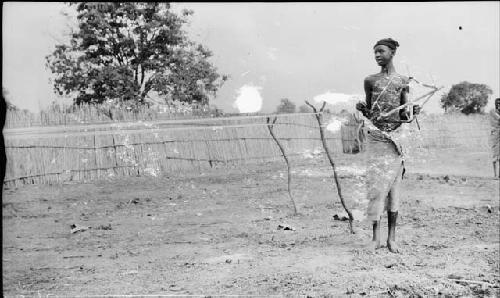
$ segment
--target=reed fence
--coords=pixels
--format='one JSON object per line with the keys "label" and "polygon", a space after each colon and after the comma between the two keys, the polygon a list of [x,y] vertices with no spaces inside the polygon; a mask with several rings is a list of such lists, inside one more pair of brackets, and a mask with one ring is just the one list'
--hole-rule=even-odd
{"label": "reed fence", "polygon": [[56,106],[52,106],[45,110],[35,113],[30,112],[26,110],[9,110],[6,116],[5,128],[16,128],[42,126],[75,125],[132,121],[150,121],[161,120],[190,119],[212,117],[218,116],[219,112],[215,109],[210,108],[204,105],[176,103],[177,104],[150,107],[146,105],[128,109],[124,107],[88,104]]}
{"label": "reed fence", "polygon": [[[261,163],[280,160],[280,152],[269,133],[266,122],[266,116],[247,116],[242,117],[185,120],[181,121],[164,121],[85,126],[68,126],[56,128],[10,129],[5,130],[7,161],[5,184],[10,185],[53,183],[68,181],[80,181],[122,176],[175,174],[181,171],[202,170],[208,168],[234,166],[244,166],[251,163]],[[414,137],[412,142],[415,148],[423,151],[445,149],[468,150],[476,152],[488,152],[489,125],[486,116],[442,116],[420,117],[421,130],[417,131],[413,122],[410,126]],[[314,151],[321,151],[321,142],[316,120],[313,114],[280,114],[274,128],[276,135],[283,144],[288,155],[293,158],[302,158]],[[345,149],[354,147],[357,138],[352,132],[357,126],[356,121],[345,123],[341,130],[334,132],[327,132],[327,140],[335,158],[348,163],[355,152]],[[335,115],[327,115],[326,121]]]}

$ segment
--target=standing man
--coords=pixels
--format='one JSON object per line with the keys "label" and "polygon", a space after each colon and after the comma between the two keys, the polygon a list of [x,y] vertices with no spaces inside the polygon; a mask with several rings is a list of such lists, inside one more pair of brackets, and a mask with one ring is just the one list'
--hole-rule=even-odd
{"label": "standing man", "polygon": [[[492,150],[494,177],[500,177],[500,98],[495,98],[495,107],[490,113],[491,128],[490,143]],[[498,173],[497,170],[497,163],[498,165]]]}
{"label": "standing man", "polygon": [[[374,47],[375,60],[382,70],[378,73],[368,76],[364,81],[364,87],[366,95],[366,102],[360,102],[355,106],[368,120],[366,132],[367,142],[366,151],[368,155],[367,182],[367,197],[368,201],[367,212],[367,218],[373,222],[373,231],[372,244],[374,249],[380,248],[380,220],[385,209],[388,213],[388,231],[387,246],[390,251],[395,253],[399,252],[395,239],[395,231],[398,214],[400,183],[404,174],[404,162],[401,145],[397,144],[398,130],[404,120],[409,120],[409,114],[406,108],[390,115],[384,114],[408,102],[409,78],[396,73],[393,63],[393,58],[400,43],[390,38],[378,40]],[[420,111],[420,106],[413,106],[413,113],[417,115]]]}

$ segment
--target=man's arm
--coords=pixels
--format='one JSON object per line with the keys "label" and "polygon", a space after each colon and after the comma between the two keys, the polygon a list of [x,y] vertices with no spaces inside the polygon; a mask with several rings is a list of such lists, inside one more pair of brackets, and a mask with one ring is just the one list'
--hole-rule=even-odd
{"label": "man's arm", "polygon": [[365,78],[364,83],[365,96],[367,97],[365,99],[366,103],[366,107],[369,109],[367,110],[371,110],[371,105],[372,89],[371,80],[370,82],[369,78]]}
{"label": "man's arm", "polygon": [[358,102],[356,106],[356,109],[360,111],[365,117],[369,118],[369,112],[371,109],[371,96],[372,92],[371,83],[367,77],[364,81],[365,98],[365,102]]}
{"label": "man's arm", "polygon": [[[405,86],[401,92],[400,99],[400,105],[404,105],[408,102],[409,86],[409,84],[408,86],[409,81],[407,81]],[[401,121],[402,120],[409,120],[410,114],[408,110],[406,109],[401,109],[399,113]],[[413,113],[414,115],[418,115],[420,113],[421,107],[418,105],[413,105]]]}

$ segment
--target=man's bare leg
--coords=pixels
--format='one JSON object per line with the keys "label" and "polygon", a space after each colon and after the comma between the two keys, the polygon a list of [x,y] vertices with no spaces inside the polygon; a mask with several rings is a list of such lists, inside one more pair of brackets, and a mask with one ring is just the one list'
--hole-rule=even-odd
{"label": "man's bare leg", "polygon": [[379,220],[373,221],[373,233],[371,245],[370,249],[371,248],[374,250],[381,248],[380,241],[380,218]]}
{"label": "man's bare leg", "polygon": [[399,249],[396,243],[396,239],[395,238],[397,221],[398,215],[400,192],[401,175],[403,168],[401,168],[400,172],[395,181],[388,195],[388,207],[387,211],[388,215],[388,229],[387,246],[390,251],[394,253],[398,253]]}
{"label": "man's bare leg", "polygon": [[399,253],[399,249],[395,241],[396,228],[396,224],[398,215],[398,211],[392,212],[393,211],[388,211],[388,231],[387,246],[390,251],[394,253]]}

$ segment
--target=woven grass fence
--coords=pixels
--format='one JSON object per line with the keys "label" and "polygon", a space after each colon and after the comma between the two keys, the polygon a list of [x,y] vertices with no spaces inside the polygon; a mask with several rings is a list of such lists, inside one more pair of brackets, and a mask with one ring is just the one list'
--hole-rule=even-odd
{"label": "woven grass fence", "polygon": [[[158,175],[214,167],[267,161],[279,158],[279,151],[269,134],[265,122],[265,117],[245,117],[241,118],[218,119],[209,126],[204,120],[174,127],[163,128],[145,124],[142,128],[100,131],[81,131],[50,134],[27,137],[23,135],[13,136],[6,135],[6,150],[8,159],[5,182],[9,184],[28,184],[51,183],[72,180],[78,181],[96,179],[118,175]],[[291,154],[321,145],[312,114],[279,117],[282,123],[275,129]]]}
{"label": "woven grass fence", "polygon": [[[149,175],[153,176],[218,167],[237,166],[281,160],[280,152],[267,130],[264,116],[193,120],[172,125],[158,125],[149,123],[116,129],[109,125],[108,130],[98,129],[91,130],[87,127],[75,127],[68,131],[52,133],[24,134],[5,133],[7,161],[5,184],[9,186],[13,185],[55,183],[66,181],[81,181],[121,176]],[[415,135],[414,146],[422,151],[444,149],[468,150],[477,152],[488,151],[489,124],[485,116],[429,116],[420,118],[421,131],[416,131],[414,123],[410,124]],[[313,114],[288,114],[279,116],[274,131],[284,145],[287,153],[293,158],[302,158],[304,154],[322,147],[316,120]],[[357,127],[356,122],[349,122],[337,132],[327,132],[327,140],[334,156],[340,160],[349,160],[353,155],[345,149],[355,142],[354,133],[348,133]]]}
{"label": "woven grass fence", "polygon": [[210,109],[206,106],[198,106],[191,104],[166,105],[162,107],[153,107],[143,106],[133,110],[129,110],[119,107],[107,107],[103,105],[82,104],[77,106],[72,105],[59,107],[60,106],[51,107],[46,110],[34,113],[24,110],[9,110],[6,115],[5,128],[15,128],[41,126],[76,125],[102,123],[109,123],[119,121],[160,120],[175,119],[189,119],[216,116],[215,110]]}

